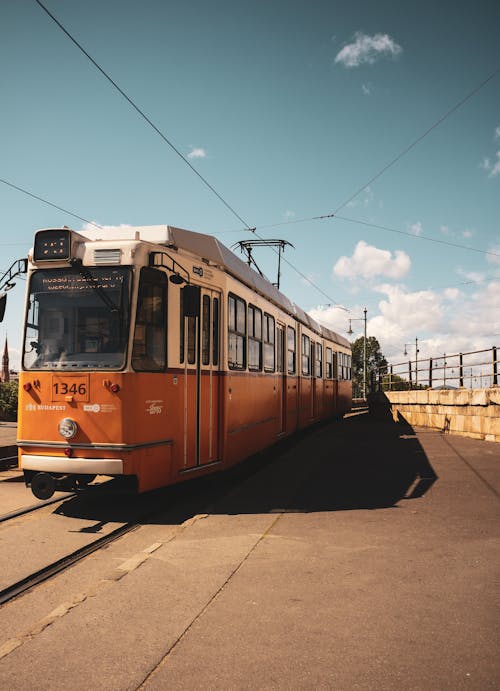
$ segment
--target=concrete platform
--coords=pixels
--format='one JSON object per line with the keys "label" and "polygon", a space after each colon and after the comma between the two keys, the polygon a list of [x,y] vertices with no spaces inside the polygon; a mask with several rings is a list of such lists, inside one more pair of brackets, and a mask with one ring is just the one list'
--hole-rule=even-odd
{"label": "concrete platform", "polygon": [[[255,465],[256,470],[202,485],[204,492],[173,488],[164,515],[0,610],[0,688],[185,689],[422,689],[498,689],[500,670],[497,652],[499,537],[500,444],[449,436],[360,415],[316,430]],[[97,509],[87,517],[103,520]]]}

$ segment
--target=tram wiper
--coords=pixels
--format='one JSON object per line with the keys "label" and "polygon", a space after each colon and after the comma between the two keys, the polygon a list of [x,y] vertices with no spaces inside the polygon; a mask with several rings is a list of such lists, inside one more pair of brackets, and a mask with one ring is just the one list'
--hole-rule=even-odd
{"label": "tram wiper", "polygon": [[72,266],[77,269],[80,274],[95,292],[108,309],[112,312],[119,312],[120,310],[119,306],[114,303],[101,286],[97,285],[94,277],[88,268],[83,266],[81,259],[75,258],[71,260]]}

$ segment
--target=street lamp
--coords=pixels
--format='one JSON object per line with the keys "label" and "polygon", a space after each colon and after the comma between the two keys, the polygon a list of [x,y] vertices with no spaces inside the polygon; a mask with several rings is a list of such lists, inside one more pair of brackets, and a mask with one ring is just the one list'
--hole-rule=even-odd
{"label": "street lamp", "polygon": [[[417,388],[418,384],[418,355],[419,351],[418,346],[418,338],[415,338],[415,345],[414,343],[415,349],[415,385]],[[414,344],[404,344],[404,356],[408,355],[407,349],[407,345],[409,347]]]}
{"label": "street lamp", "polygon": [[363,352],[363,399],[367,400],[366,399],[367,371],[367,355],[366,351],[367,329],[367,308],[365,307],[363,311],[365,316],[362,318],[349,318],[349,329],[347,333],[351,336],[353,334],[352,325],[352,321],[364,321],[364,329]]}

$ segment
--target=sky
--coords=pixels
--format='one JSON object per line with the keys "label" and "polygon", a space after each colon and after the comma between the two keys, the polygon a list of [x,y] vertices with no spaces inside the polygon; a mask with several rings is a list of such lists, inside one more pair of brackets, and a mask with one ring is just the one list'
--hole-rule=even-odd
{"label": "sky", "polygon": [[[419,341],[420,357],[477,350],[500,344],[500,72],[483,84],[500,66],[500,2],[492,0],[442,2],[299,0],[211,1],[43,0],[49,10],[226,202],[226,206],[107,81],[34,0],[0,0],[1,179],[102,226],[167,224],[214,235],[227,246],[253,237],[250,227],[261,237],[290,241],[282,268],[281,290],[319,321],[347,337],[349,317],[356,337],[363,332],[363,309],[367,308],[367,334],[377,338],[388,360],[401,362],[405,345]],[[80,232],[87,223],[0,182],[0,271],[28,253],[36,229],[66,225]],[[0,326],[0,344],[8,336],[12,367],[19,368],[25,284],[21,279],[9,293],[5,320]],[[276,254],[263,248],[254,254],[266,276],[276,281]],[[335,212],[335,218],[312,220]]]}

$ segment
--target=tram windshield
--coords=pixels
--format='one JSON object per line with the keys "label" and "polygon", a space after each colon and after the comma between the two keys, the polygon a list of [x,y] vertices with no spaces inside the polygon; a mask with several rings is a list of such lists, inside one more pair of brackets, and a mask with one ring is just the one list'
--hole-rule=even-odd
{"label": "tram windshield", "polygon": [[80,268],[39,270],[31,275],[23,359],[24,369],[32,370],[121,369],[125,364],[129,327],[129,303],[130,269],[110,267],[102,268],[78,267]]}

